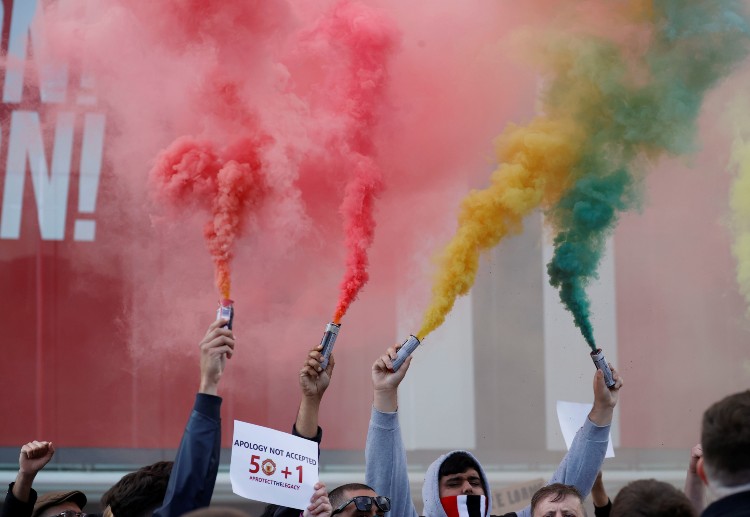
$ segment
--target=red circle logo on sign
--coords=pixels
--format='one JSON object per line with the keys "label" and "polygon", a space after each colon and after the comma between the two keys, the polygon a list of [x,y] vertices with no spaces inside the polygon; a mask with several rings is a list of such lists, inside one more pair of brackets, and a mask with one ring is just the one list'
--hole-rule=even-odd
{"label": "red circle logo on sign", "polygon": [[270,459],[267,459],[263,461],[261,466],[263,471],[267,476],[271,476],[275,471],[276,470],[276,466],[274,462]]}

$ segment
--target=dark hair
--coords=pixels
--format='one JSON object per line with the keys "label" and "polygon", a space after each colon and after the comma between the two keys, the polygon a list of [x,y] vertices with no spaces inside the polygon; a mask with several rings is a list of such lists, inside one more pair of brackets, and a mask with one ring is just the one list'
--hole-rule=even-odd
{"label": "dark hair", "polygon": [[670,484],[653,479],[635,480],[622,488],[615,498],[611,510],[610,517],[621,517],[625,516],[640,517],[696,517],[697,513],[687,496]]}
{"label": "dark hair", "polygon": [[101,497],[101,503],[103,507],[110,506],[114,517],[138,517],[149,514],[163,503],[170,475],[174,462],[160,461],[137,470],[124,476]]}
{"label": "dark hair", "polygon": [[352,483],[348,484],[342,485],[330,491],[328,496],[331,505],[334,510],[349,499],[346,492],[348,491],[361,490],[369,490],[375,492],[370,486],[359,483]]}
{"label": "dark hair", "polygon": [[745,391],[728,396],[714,404],[706,410],[703,416],[701,441],[704,457],[704,465],[710,478],[723,486],[734,486],[750,483],[750,391]]}
{"label": "dark hair", "polygon": [[533,515],[534,510],[539,503],[552,495],[554,495],[550,502],[558,502],[570,495],[576,497],[582,505],[583,498],[575,486],[558,483],[554,483],[541,488],[532,496],[531,505],[531,511]]}
{"label": "dark hair", "polygon": [[450,475],[463,473],[470,469],[476,470],[481,475],[482,471],[477,461],[468,454],[464,452],[456,452],[447,457],[440,466],[438,473],[438,480],[446,476]]}

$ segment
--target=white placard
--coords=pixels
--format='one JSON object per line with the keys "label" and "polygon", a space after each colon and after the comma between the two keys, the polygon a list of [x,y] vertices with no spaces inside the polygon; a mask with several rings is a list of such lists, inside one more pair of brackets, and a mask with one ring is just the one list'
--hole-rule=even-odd
{"label": "white placard", "polygon": [[[563,401],[557,400],[557,413],[560,426],[567,447],[569,450],[577,431],[583,426],[587,417],[593,406],[591,403],[583,403]],[[605,457],[607,458],[615,456],[610,433]]]}
{"label": "white placard", "polygon": [[275,430],[235,420],[230,470],[230,478],[233,492],[242,497],[268,503],[304,510],[309,504],[314,491],[313,486],[318,482],[318,443]]}

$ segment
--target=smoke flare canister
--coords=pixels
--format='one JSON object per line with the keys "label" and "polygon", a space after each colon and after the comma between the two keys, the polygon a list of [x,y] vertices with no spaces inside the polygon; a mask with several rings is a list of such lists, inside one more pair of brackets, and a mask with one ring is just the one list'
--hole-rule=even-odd
{"label": "smoke flare canister", "polygon": [[322,348],[321,353],[323,356],[323,360],[320,365],[323,369],[327,368],[332,351],[340,329],[340,324],[333,323],[331,322],[326,325],[325,331],[321,341]]}
{"label": "smoke flare canister", "polygon": [[232,329],[234,313],[233,300],[226,299],[222,299],[219,303],[219,307],[217,310],[217,320],[222,319],[228,320],[228,323],[221,328],[225,328]]}
{"label": "smoke flare canister", "polygon": [[404,342],[399,350],[398,350],[396,358],[393,361],[393,372],[398,371],[398,370],[404,362],[411,354],[420,344],[420,340],[414,335],[410,335],[408,339]]}
{"label": "smoke flare canister", "polygon": [[605,382],[608,388],[614,387],[616,383],[613,377],[612,372],[605,358],[601,348],[598,348],[595,352],[591,352],[590,354],[595,365],[597,369],[602,370],[604,377]]}

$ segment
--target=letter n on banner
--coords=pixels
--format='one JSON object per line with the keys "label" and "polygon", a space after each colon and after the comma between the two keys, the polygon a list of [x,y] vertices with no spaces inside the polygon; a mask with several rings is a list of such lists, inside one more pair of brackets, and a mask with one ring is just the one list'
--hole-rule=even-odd
{"label": "letter n on banner", "polygon": [[74,121],[75,115],[70,112],[60,112],[57,117],[51,167],[48,169],[38,112],[19,110],[12,112],[0,228],[0,239],[19,239],[27,162],[31,174],[40,232],[43,240],[63,240],[65,236],[65,228],[71,168]]}

